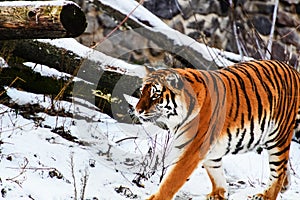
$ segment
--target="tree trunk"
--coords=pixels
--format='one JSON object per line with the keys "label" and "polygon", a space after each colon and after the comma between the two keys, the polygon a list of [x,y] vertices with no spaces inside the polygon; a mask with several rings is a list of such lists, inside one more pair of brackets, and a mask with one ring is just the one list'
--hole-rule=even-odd
{"label": "tree trunk", "polygon": [[68,1],[39,1],[25,2],[20,1],[16,2],[0,2],[0,40],[16,39],[45,38],[76,37],[83,33],[87,25],[85,16],[81,9],[75,3]]}

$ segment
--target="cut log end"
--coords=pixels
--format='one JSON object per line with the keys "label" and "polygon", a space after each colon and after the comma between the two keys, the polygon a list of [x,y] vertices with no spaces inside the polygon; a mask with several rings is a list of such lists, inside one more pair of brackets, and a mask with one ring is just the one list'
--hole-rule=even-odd
{"label": "cut log end", "polygon": [[60,20],[63,26],[66,30],[67,31],[67,35],[66,36],[76,37],[80,35],[85,31],[87,24],[85,16],[81,9],[76,5],[74,4],[66,4],[68,5],[64,5],[60,14]]}
{"label": "cut log end", "polygon": [[[22,2],[17,4],[2,2],[0,2],[0,40],[17,39],[26,39],[49,38],[76,37],[83,33],[85,31],[87,24],[85,15],[79,6],[72,2],[68,1],[56,2],[58,1],[33,1],[35,2]],[[23,6],[19,6],[23,3]]]}

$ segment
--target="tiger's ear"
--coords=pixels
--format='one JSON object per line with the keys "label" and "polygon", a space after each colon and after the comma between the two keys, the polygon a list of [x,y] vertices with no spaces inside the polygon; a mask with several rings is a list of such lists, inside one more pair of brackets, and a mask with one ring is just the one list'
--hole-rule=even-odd
{"label": "tiger's ear", "polygon": [[171,86],[172,88],[172,89],[178,92],[178,94],[183,87],[183,82],[179,74],[178,74],[174,72],[175,73],[172,73],[168,74],[165,78],[166,81],[170,88]]}
{"label": "tiger's ear", "polygon": [[150,74],[150,73],[155,71],[156,70],[152,67],[146,66],[144,66],[146,74],[146,75]]}

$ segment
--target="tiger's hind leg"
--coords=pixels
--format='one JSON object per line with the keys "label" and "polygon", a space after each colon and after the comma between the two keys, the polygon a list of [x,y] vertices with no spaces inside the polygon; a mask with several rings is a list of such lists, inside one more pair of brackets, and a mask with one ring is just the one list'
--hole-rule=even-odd
{"label": "tiger's hind leg", "polygon": [[[289,151],[290,143],[288,139],[280,148],[279,145],[275,146],[272,148],[268,149],[269,157],[270,176],[269,181],[269,185],[267,189],[261,194],[257,194],[252,197],[252,200],[276,200],[278,193],[287,189],[289,184],[289,179],[290,177],[288,167]],[[272,146],[271,144],[270,147]]]}
{"label": "tiger's hind leg", "polygon": [[289,167],[287,167],[287,168],[284,179],[281,190],[279,191],[282,193],[283,193],[287,190],[288,190],[289,187],[291,182],[290,171]]}
{"label": "tiger's hind leg", "polygon": [[207,200],[223,200],[228,198],[226,181],[225,178],[222,166],[222,158],[219,159],[209,160],[208,160],[203,163],[205,164],[203,164],[208,174],[212,184],[212,191],[211,193],[207,195]]}

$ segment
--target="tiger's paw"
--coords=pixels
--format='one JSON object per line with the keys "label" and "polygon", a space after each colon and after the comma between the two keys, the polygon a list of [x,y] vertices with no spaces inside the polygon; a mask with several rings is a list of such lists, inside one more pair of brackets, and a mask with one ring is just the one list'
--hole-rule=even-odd
{"label": "tiger's paw", "polygon": [[172,196],[165,195],[160,193],[157,193],[152,195],[148,198],[146,199],[148,200],[171,200],[172,198]]}
{"label": "tiger's paw", "polygon": [[218,195],[210,196],[212,195],[207,195],[207,199],[205,200],[226,200],[226,198],[224,198]]}
{"label": "tiger's paw", "polygon": [[207,196],[207,200],[226,200],[226,199],[218,196],[214,196],[213,198],[213,196],[209,196],[208,198]]}
{"label": "tiger's paw", "polygon": [[161,196],[157,194],[155,194],[151,195],[148,199],[147,197],[147,200],[166,200],[171,198],[167,198],[161,197]]}
{"label": "tiger's paw", "polygon": [[207,198],[205,199],[210,200],[226,200],[228,195],[226,194],[228,193],[226,193],[224,188],[220,188],[216,190],[207,195]]}
{"label": "tiger's paw", "polygon": [[145,200],[155,200],[155,195],[151,195],[150,197]]}
{"label": "tiger's paw", "polygon": [[257,194],[255,195],[254,195],[248,198],[248,200],[267,200],[267,198],[264,198],[266,197],[262,194]]}

